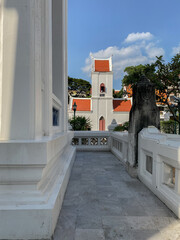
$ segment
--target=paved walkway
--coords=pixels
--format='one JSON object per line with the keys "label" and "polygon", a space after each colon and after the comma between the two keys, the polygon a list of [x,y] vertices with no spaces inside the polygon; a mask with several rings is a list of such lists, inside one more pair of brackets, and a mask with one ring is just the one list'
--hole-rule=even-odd
{"label": "paved walkway", "polygon": [[137,179],[132,179],[127,173],[123,165],[109,152],[78,152],[76,158],[60,215],[58,221],[54,236],[54,240],[142,240],[180,240],[180,222],[168,208]]}

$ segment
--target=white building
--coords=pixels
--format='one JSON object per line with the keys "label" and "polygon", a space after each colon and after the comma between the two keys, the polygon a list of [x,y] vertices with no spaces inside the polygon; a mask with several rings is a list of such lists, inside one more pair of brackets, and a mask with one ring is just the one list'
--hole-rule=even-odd
{"label": "white building", "polygon": [[77,108],[76,116],[83,116],[88,117],[91,121],[92,126],[92,130],[96,131],[99,130],[107,130],[113,119],[115,119],[118,124],[121,124],[129,120],[129,114],[131,107],[131,99],[113,99],[113,80],[112,61],[112,57],[107,59],[93,59],[92,72],[91,71],[92,85],[92,98],[70,98],[69,109],[68,114],[69,112],[69,118],[73,118],[73,113],[72,106],[76,101]]}
{"label": "white building", "polygon": [[67,11],[67,0],[0,0],[0,239],[50,239],[54,231],[68,181],[75,154],[75,149],[70,145],[73,134],[67,131]]}

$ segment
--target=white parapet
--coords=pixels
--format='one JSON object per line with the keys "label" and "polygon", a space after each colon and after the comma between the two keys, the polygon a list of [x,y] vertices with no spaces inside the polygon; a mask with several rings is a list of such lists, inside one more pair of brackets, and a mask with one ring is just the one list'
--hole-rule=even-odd
{"label": "white parapet", "polygon": [[106,131],[75,131],[74,133],[74,137],[72,143],[76,147],[78,151],[110,151],[111,141],[110,136],[110,132]]}
{"label": "white parapet", "polygon": [[111,152],[120,160],[125,164],[127,161],[128,142],[128,132],[126,131],[127,132],[123,131],[125,132],[112,132],[111,135]]}
{"label": "white parapet", "polygon": [[153,127],[148,128],[144,129],[140,132],[138,146],[139,144],[138,157],[139,164],[138,167],[138,175],[142,182],[149,188],[180,218],[180,136],[176,135],[168,134],[164,134],[160,133],[157,129]]}
{"label": "white parapet", "polygon": [[73,136],[73,132],[72,132],[58,134],[53,137],[49,137],[36,141],[16,141],[0,142],[0,149],[1,154],[0,163],[0,239],[50,239],[54,231],[61,207],[64,195],[75,156],[75,148],[69,145]]}

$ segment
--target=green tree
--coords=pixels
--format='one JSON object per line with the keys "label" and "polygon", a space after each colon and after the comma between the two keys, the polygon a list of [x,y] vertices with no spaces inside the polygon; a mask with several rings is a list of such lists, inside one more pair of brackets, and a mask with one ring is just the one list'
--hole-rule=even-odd
{"label": "green tree", "polygon": [[132,85],[131,86],[133,87],[139,80],[142,75],[144,75],[151,80],[154,78],[155,72],[155,64],[151,64],[141,65],[143,64],[136,66],[130,66],[125,68],[124,71],[126,74],[123,79],[122,82],[124,86]]}
{"label": "green tree", "polygon": [[179,88],[179,84],[178,84],[180,80],[179,78],[180,70],[180,54],[176,54],[172,59],[171,62],[170,62],[166,64],[162,56],[158,57],[157,56],[157,61],[155,62],[156,70],[154,78],[152,79],[154,83],[157,90],[159,90],[159,94],[157,94],[157,100],[167,105],[171,113],[173,114],[174,120],[179,122],[179,120],[176,115],[174,110],[169,100],[170,95],[173,94],[175,97],[180,92]]}
{"label": "green tree", "polygon": [[174,120],[179,122],[179,120],[176,116],[174,109],[173,109],[171,104],[169,101],[169,96],[173,93],[175,97],[179,91],[179,87],[178,82],[180,81],[179,77],[180,71],[180,54],[177,54],[172,58],[170,62],[166,63],[165,62],[163,58],[163,56],[157,57],[156,56],[157,60],[154,63],[150,64],[134,66],[132,66],[125,68],[126,75],[124,76],[123,81],[122,81],[125,86],[131,85],[133,87],[139,80],[142,74],[143,74],[153,83],[154,83],[156,91],[156,96],[157,96],[156,100],[161,103],[167,105],[171,113],[173,114]]}
{"label": "green tree", "polygon": [[116,98],[123,98],[123,90],[122,88],[119,92],[115,92],[114,88],[113,91],[113,97]]}
{"label": "green tree", "polygon": [[129,126],[129,122],[124,122],[124,123],[119,125],[114,128],[114,131],[128,131]]}
{"label": "green tree", "polygon": [[178,129],[178,124],[176,124],[174,120],[171,120],[167,121],[161,121],[160,123],[161,127],[161,131],[165,133],[172,134],[176,133]]}
{"label": "green tree", "polygon": [[91,130],[91,123],[90,119],[83,116],[78,116],[76,117],[74,118],[76,119],[73,118],[69,120],[70,124],[72,127],[74,131],[82,131]]}
{"label": "green tree", "polygon": [[91,84],[88,81],[81,79],[74,78],[68,77],[68,89],[69,93],[71,91],[75,91],[76,93],[77,98],[80,94],[84,94],[86,96],[84,97],[89,97],[90,95]]}

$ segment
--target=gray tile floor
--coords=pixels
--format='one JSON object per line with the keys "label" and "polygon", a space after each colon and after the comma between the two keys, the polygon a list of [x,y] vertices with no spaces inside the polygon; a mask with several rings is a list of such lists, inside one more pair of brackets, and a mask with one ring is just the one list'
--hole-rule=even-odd
{"label": "gray tile floor", "polygon": [[54,235],[54,240],[130,240],[180,240],[180,222],[168,208],[152,193],[138,180],[130,177],[125,170],[124,166],[109,152],[78,152],[67,189],[55,232]]}

